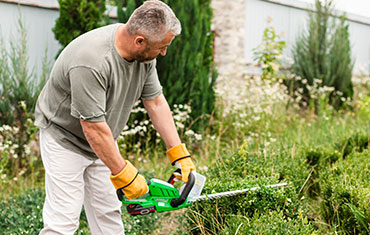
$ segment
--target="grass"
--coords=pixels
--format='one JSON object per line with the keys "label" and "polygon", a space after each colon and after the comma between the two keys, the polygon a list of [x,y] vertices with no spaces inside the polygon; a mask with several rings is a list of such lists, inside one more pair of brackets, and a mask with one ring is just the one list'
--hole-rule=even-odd
{"label": "grass", "polygon": [[[251,206],[262,206],[261,210],[250,212],[236,208],[236,212],[231,212],[226,208],[222,207],[223,201],[215,202],[216,212],[206,208],[206,213],[200,214],[202,210],[195,205],[190,208],[172,212],[138,217],[130,217],[123,208],[123,217],[127,234],[187,234],[191,233],[212,234],[219,232],[233,234],[253,233],[262,234],[270,229],[278,234],[283,234],[287,231],[297,231],[301,229],[309,234],[313,231],[329,234],[339,231],[337,227],[325,221],[320,211],[322,196],[311,197],[309,193],[314,182],[320,178],[320,169],[324,169],[325,165],[320,168],[315,165],[310,165],[307,154],[313,151],[323,151],[323,153],[334,151],[344,152],[343,140],[350,139],[358,133],[370,133],[370,125],[367,116],[361,116],[351,111],[341,112],[335,112],[329,107],[324,107],[319,116],[309,111],[304,111],[276,108],[273,114],[259,113],[260,118],[254,119],[253,114],[247,110],[226,114],[218,113],[210,120],[208,128],[202,133],[203,139],[199,142],[192,142],[188,147],[197,166],[197,171],[208,176],[205,192],[234,190],[250,186],[254,176],[263,184],[281,181],[289,182],[292,191],[275,191],[270,194],[266,192],[261,194],[257,201],[254,194],[249,195],[255,204],[247,204]],[[125,155],[148,178],[157,178],[166,180],[174,169],[169,163],[162,145],[158,145],[156,149],[151,149],[142,154]],[[30,188],[43,190],[43,179],[24,175],[5,184],[1,182],[1,192],[0,197],[4,208],[17,207],[22,207],[22,204],[9,205],[13,197],[21,196]],[[293,217],[288,219],[285,209],[288,204],[281,203],[289,198],[297,208],[301,208],[300,215],[296,210]],[[82,215],[80,234],[88,234],[86,219]],[[214,213],[218,213],[218,217],[224,219],[208,220]],[[357,218],[362,218],[363,213],[352,207],[357,213]],[[240,201],[235,201],[238,206],[247,207]],[[42,201],[36,201],[37,206],[42,206]],[[264,226],[268,221],[272,221],[271,226]],[[39,174],[42,175],[43,168],[38,168]],[[307,222],[309,218],[314,218],[314,222]],[[284,207],[278,206],[274,202],[278,202]],[[324,158],[319,164],[325,164]],[[239,162],[235,157],[240,157]]]}

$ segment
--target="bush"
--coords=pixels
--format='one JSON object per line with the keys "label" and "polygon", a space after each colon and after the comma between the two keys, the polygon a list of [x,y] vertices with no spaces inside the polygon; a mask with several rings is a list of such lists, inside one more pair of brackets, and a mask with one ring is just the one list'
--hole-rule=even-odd
{"label": "bush", "polygon": [[227,225],[222,234],[265,234],[284,235],[288,234],[297,235],[302,235],[323,234],[313,225],[312,225],[307,217],[303,215],[300,210],[298,217],[291,219],[286,217],[286,216],[282,210],[278,210],[274,211],[268,211],[261,213],[255,213],[252,218],[248,218],[241,216],[233,216],[227,219]]}
{"label": "bush", "polygon": [[364,150],[369,148],[370,138],[370,136],[366,133],[362,132],[358,132],[356,133],[355,133],[349,137],[344,139],[339,143],[336,144],[337,149],[342,153],[342,157],[344,158],[348,155],[353,152],[361,152]]}
{"label": "bush", "polygon": [[322,197],[321,209],[321,213],[326,222],[334,226],[338,226],[341,231],[347,234],[369,234],[370,230],[370,206],[369,202],[370,188],[369,180],[370,174],[370,164],[368,160],[370,151],[365,149],[362,153],[354,152],[347,156],[347,158],[336,163],[324,173],[320,177],[322,188],[321,199]]}
{"label": "bush", "polygon": [[[28,65],[27,32],[21,18],[18,21],[18,27],[19,39],[11,39],[11,48],[9,52],[5,47],[2,37],[0,35],[0,90],[0,125],[13,125],[16,123],[24,123],[27,118],[24,112],[33,113],[35,105],[38,95],[45,83],[47,79],[49,69],[48,67],[47,50],[45,50],[45,54],[43,62],[43,69],[40,77],[28,70],[29,66]],[[23,106],[27,106],[25,111]]]}
{"label": "bush", "polygon": [[63,48],[69,44],[73,39],[86,32],[103,25],[102,22],[103,18],[103,14],[106,8],[104,0],[93,1],[81,0],[59,0],[60,11],[60,15],[57,20],[53,30],[56,40],[58,40],[62,46],[58,53],[58,56],[63,49]]}
{"label": "bush", "polygon": [[[228,218],[233,217],[244,217],[250,219],[256,214],[259,214],[277,210],[283,211],[285,218],[297,218],[299,210],[305,210],[299,201],[297,191],[293,183],[286,188],[281,188],[277,189],[265,188],[262,186],[279,183],[283,179],[293,179],[294,177],[292,172],[283,171],[283,169],[289,168],[299,172],[299,168],[286,165],[286,161],[279,159],[279,155],[275,156],[265,156],[262,154],[251,154],[246,151],[246,147],[244,144],[238,152],[228,157],[221,159],[218,164],[206,171],[205,174],[207,181],[202,194],[208,194],[254,187],[261,186],[260,190],[250,192],[246,194],[229,197],[223,197],[218,199],[203,201],[196,203],[192,210],[187,214],[188,222],[191,232],[196,234],[204,232],[208,233],[217,234],[224,233],[228,225]],[[301,172],[295,174],[303,174]]]}
{"label": "bush", "polygon": [[[228,218],[233,217],[242,217],[251,218],[257,213],[265,213],[269,211],[280,210],[284,211],[285,218],[295,218],[297,215],[297,211],[300,207],[298,203],[294,189],[290,188],[282,188],[278,189],[264,188],[263,185],[277,183],[277,181],[262,177],[258,180],[252,177],[246,179],[235,181],[233,181],[229,178],[227,182],[222,179],[222,183],[207,182],[207,186],[204,191],[207,194],[223,191],[235,190],[254,187],[258,185],[263,187],[259,190],[250,192],[246,194],[238,195],[230,197],[222,197],[218,199],[197,202],[187,214],[188,223],[192,233],[197,234],[203,231],[213,234],[223,234],[228,222]],[[208,175],[208,181],[210,179]]]}
{"label": "bush", "polygon": [[[45,194],[44,190],[38,189],[30,189],[19,195],[11,196],[7,201],[0,201],[0,228],[1,234],[13,235],[30,234],[38,234],[43,227],[42,211]],[[126,234],[152,234],[155,230],[159,228],[161,224],[158,220],[169,214],[162,214],[156,213],[144,216],[133,217],[127,213],[125,208],[122,206],[122,217],[124,224]],[[76,234],[88,234],[90,233],[84,209],[81,214],[79,228],[76,232]]]}
{"label": "bush", "polygon": [[0,230],[2,234],[14,235],[25,234],[38,234],[40,230],[43,226],[42,215],[42,203],[44,199],[44,192],[40,190],[28,190],[23,194],[19,196],[13,196],[7,201],[0,202]]}
{"label": "bush", "polygon": [[[285,41],[281,40],[279,35],[275,31],[274,27],[270,25],[264,30],[262,42],[255,50],[254,48],[254,54],[255,58],[259,64],[261,64],[262,68],[262,72],[261,79],[279,80],[278,74],[280,65],[279,60],[286,45]],[[270,18],[268,23],[270,23]]]}
{"label": "bush", "polygon": [[311,171],[308,183],[307,184],[307,191],[309,196],[314,197],[320,195],[320,175],[323,170],[330,166],[340,158],[340,152],[329,147],[325,148],[323,147],[320,147],[310,150],[305,154],[307,160],[308,166]]}
{"label": "bush", "polygon": [[[185,104],[190,105],[192,111],[191,116],[194,121],[196,121],[193,125],[196,131],[200,127],[205,124],[205,115],[213,112],[215,99],[214,86],[216,78],[216,74],[213,65],[213,53],[212,44],[213,34],[211,30],[212,10],[210,4],[210,0],[194,0],[192,1],[171,1],[170,6],[173,10],[181,22],[182,26],[182,33],[172,43],[165,57],[158,57],[157,68],[159,77],[168,103],[173,107],[174,104]],[[126,22],[134,9],[143,3],[143,0],[131,0],[125,1],[117,0],[118,12],[118,18],[120,22]],[[168,0],[163,2],[169,3]]]}
{"label": "bush", "polygon": [[330,92],[329,101],[334,107],[339,108],[343,103],[346,98],[351,99],[353,95],[352,76],[353,62],[351,58],[351,50],[349,38],[348,26],[343,16],[338,24],[336,16],[331,18],[332,12],[331,7],[332,1],[326,1],[324,5],[318,0],[316,0],[316,11],[310,14],[309,25],[308,32],[299,37],[293,50],[294,63],[293,67],[295,75],[302,79],[297,79],[292,87],[295,89],[303,89],[304,101],[306,104],[313,103],[317,106],[320,100],[316,97],[309,93],[316,80],[320,87],[331,87],[334,89]]}
{"label": "bush", "polygon": [[[38,154],[37,150],[32,152],[30,145],[36,142],[37,128],[33,126],[34,110],[37,98],[46,81],[49,68],[48,69],[47,56],[44,57],[42,75],[38,77],[28,70],[27,41],[27,33],[21,18],[19,21],[19,29],[20,39],[12,41],[10,53],[5,49],[2,38],[0,38],[0,100],[0,160],[0,174],[3,181],[5,176],[11,179],[19,174],[19,172],[34,172],[35,167],[41,164],[40,159],[37,159]],[[13,43],[15,41],[20,43]]]}

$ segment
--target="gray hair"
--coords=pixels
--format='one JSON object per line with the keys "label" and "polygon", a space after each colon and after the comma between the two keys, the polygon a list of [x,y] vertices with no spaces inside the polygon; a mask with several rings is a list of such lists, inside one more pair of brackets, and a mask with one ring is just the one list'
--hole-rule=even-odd
{"label": "gray hair", "polygon": [[133,12],[129,19],[127,23],[129,33],[132,35],[137,34],[141,34],[146,37],[149,41],[153,42],[157,42],[162,41],[165,36],[169,30],[175,37],[181,33],[181,24],[170,7],[161,1],[157,0],[150,0],[145,2]]}

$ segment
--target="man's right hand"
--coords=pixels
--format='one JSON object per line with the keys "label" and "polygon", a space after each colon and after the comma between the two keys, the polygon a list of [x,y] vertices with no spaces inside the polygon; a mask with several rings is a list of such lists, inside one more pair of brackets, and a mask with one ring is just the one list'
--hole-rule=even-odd
{"label": "man's right hand", "polygon": [[144,177],[143,176],[138,174],[138,170],[128,161],[126,161],[126,165],[121,172],[116,175],[111,175],[110,177],[111,181],[117,190],[122,190],[126,197],[129,199],[137,198],[144,194],[148,192],[148,186],[146,181]]}

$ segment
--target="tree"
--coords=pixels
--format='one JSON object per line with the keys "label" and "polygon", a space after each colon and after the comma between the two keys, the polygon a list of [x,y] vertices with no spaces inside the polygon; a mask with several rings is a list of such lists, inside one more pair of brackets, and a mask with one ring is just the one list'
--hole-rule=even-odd
{"label": "tree", "polygon": [[60,11],[60,15],[53,29],[54,34],[56,39],[59,41],[63,48],[60,49],[57,56],[58,56],[65,46],[69,44],[73,39],[86,32],[98,27],[102,26],[103,14],[106,8],[105,4],[105,0],[87,1],[89,0],[59,0]]}
{"label": "tree", "polygon": [[[205,125],[206,116],[214,111],[215,96],[214,87],[216,79],[216,74],[213,62],[213,34],[211,30],[212,10],[210,4],[211,0],[202,0],[170,1],[163,1],[168,4],[174,12],[182,24],[182,30],[181,35],[177,36],[169,48],[165,57],[158,57],[157,68],[159,77],[166,97],[170,105],[179,104],[189,104],[192,109],[191,117],[196,121],[194,125],[195,129],[198,129]],[[118,21],[125,23],[134,10],[144,2],[143,0],[127,0],[129,1],[116,0],[118,8]]]}
{"label": "tree", "polygon": [[311,97],[308,87],[314,85],[315,81],[319,81],[321,87],[330,87],[334,88],[329,97],[329,101],[334,107],[339,108],[343,103],[343,98],[352,98],[353,94],[352,78],[353,62],[351,55],[351,49],[348,29],[349,27],[344,16],[340,17],[333,16],[331,6],[333,1],[327,1],[323,4],[318,0],[316,0],[316,11],[310,14],[308,31],[299,37],[293,50],[294,63],[293,68],[296,75],[303,79],[295,82],[295,88],[303,88],[303,95],[306,102],[316,102],[315,98]]}

